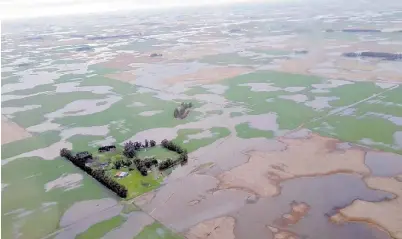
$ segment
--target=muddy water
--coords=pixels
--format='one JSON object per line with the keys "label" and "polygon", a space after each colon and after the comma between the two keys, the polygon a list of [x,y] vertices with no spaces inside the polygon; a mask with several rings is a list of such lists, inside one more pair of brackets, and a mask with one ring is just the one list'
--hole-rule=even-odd
{"label": "muddy water", "polygon": [[365,163],[370,169],[373,176],[386,176],[390,177],[395,176],[399,174],[402,174],[402,155],[395,154],[391,153],[379,152],[367,152],[366,156],[365,157]]}
{"label": "muddy water", "polygon": [[202,87],[206,89],[210,92],[216,94],[224,94],[227,89],[229,88],[228,86],[215,84],[211,84],[209,85],[202,85]]}
{"label": "muddy water", "polygon": [[64,174],[60,177],[52,181],[45,184],[45,191],[47,192],[53,189],[62,188],[66,191],[74,189],[78,187],[82,186],[81,182],[83,179],[83,178],[82,174],[75,173],[73,174]]}
{"label": "muddy water", "polygon": [[397,144],[395,145],[401,149],[402,149],[402,131],[398,131],[393,134],[394,142]]}
{"label": "muddy water", "polygon": [[243,84],[238,85],[241,86],[248,86],[252,89],[249,89],[254,92],[268,92],[277,91],[281,90],[281,88],[273,86],[270,86],[273,84],[269,83],[245,83]]}
{"label": "muddy water", "polygon": [[115,103],[122,99],[121,97],[117,96],[109,95],[107,98],[98,100],[77,100],[68,104],[62,108],[54,112],[45,115],[45,117],[50,119],[57,118],[62,118],[66,116],[77,116],[88,115],[104,111],[110,107]]}
{"label": "muddy water", "polygon": [[267,225],[277,226],[274,221],[279,219],[290,210],[290,204],[294,201],[307,203],[311,208],[307,215],[296,224],[290,226],[286,229],[290,230],[303,237],[314,238],[354,238],[389,238],[387,234],[360,224],[355,224],[335,225],[328,220],[328,215],[334,214],[337,208],[350,204],[354,200],[358,198],[368,201],[380,201],[386,198],[393,198],[392,194],[384,192],[368,189],[359,176],[344,174],[338,174],[323,177],[307,177],[290,180],[281,184],[282,190],[281,194],[275,197],[269,198],[260,198],[257,203],[244,206],[239,212],[230,214],[236,218],[235,234],[237,238],[251,238],[255,239],[264,238],[272,238]]}
{"label": "muddy water", "polygon": [[85,218],[89,215],[111,208],[117,205],[117,201],[115,199],[109,198],[103,198],[105,199],[94,200],[90,200],[86,201],[78,202],[72,205],[64,214],[60,221],[60,227],[64,227],[76,222]]}
{"label": "muddy water", "polygon": [[294,95],[287,95],[279,96],[279,98],[285,99],[292,100],[298,103],[302,102],[306,102],[308,99],[309,98],[305,95],[301,94],[296,94]]}
{"label": "muddy water", "polygon": [[27,131],[32,132],[41,133],[46,131],[55,130],[59,130],[61,127],[61,125],[56,123],[52,123],[49,119],[48,121],[41,123],[37,125],[31,126],[26,129]]}
{"label": "muddy water", "polygon": [[85,135],[102,136],[106,136],[109,132],[109,127],[108,125],[105,125],[101,126],[83,127],[69,128],[61,131],[60,135],[62,139],[63,140],[67,140],[67,139],[76,135]]}
{"label": "muddy water", "polygon": [[161,88],[157,86],[164,80],[172,77],[176,77],[180,75],[189,74],[193,73],[207,65],[195,62],[191,63],[181,63],[159,64],[147,64],[135,71],[135,75],[137,76],[135,81],[137,85],[155,88]]}
{"label": "muddy water", "polygon": [[41,148],[15,156],[11,157],[7,159],[1,160],[1,164],[4,165],[16,159],[23,158],[35,157],[39,157],[45,160],[53,160],[59,157],[61,147],[62,148],[72,149],[72,144],[69,142],[63,141],[59,141],[45,148]]}
{"label": "muddy water", "polygon": [[308,138],[311,134],[312,133],[311,130],[307,129],[306,129],[302,128],[304,129],[299,129],[299,130],[288,133],[284,136],[285,138],[296,139],[301,139]]}
{"label": "muddy water", "polygon": [[[60,232],[56,235],[55,239],[68,239],[75,238],[79,234],[83,233],[89,229],[92,226],[98,223],[112,218],[118,215],[121,211],[123,207],[122,205],[116,205],[108,207],[107,208],[108,204],[103,205],[103,203],[99,204],[94,204],[94,202],[91,202],[90,208],[97,210],[91,212],[93,213],[87,212],[85,213],[85,217],[74,220],[74,223],[60,230]],[[83,214],[81,210],[79,211],[73,212],[78,215]],[[97,208],[91,207],[96,206]]]}
{"label": "muddy water", "polygon": [[215,141],[214,143],[200,149],[189,155],[192,160],[189,160],[189,164],[184,167],[177,168],[171,175],[167,181],[175,179],[188,174],[201,165],[213,162],[214,166],[206,173],[215,176],[223,172],[245,163],[249,160],[249,155],[246,153],[250,150],[254,150],[262,152],[273,151],[280,151],[285,149],[286,145],[275,140],[270,140],[263,138],[241,139],[233,136]]}
{"label": "muddy water", "polygon": [[[249,193],[237,190],[222,190],[215,192],[212,190],[218,186],[218,180],[213,177],[205,175],[200,175],[192,174],[185,178],[185,180],[178,180],[171,182],[157,191],[155,196],[146,204],[141,206],[142,209],[169,227],[180,232],[182,232],[195,225],[203,221],[224,215],[238,210],[245,205],[246,199],[252,195]],[[141,197],[137,199],[135,200],[141,200]]]}
{"label": "muddy water", "polygon": [[55,92],[58,93],[78,92],[90,92],[94,94],[110,94],[113,88],[109,86],[78,86],[81,84],[78,82],[69,82],[65,83],[55,84],[56,88]]}
{"label": "muddy water", "polygon": [[41,107],[41,105],[26,105],[23,107],[6,107],[2,108],[2,114],[7,115],[9,115],[9,117],[14,114],[20,112],[28,111],[31,110],[36,109]]}

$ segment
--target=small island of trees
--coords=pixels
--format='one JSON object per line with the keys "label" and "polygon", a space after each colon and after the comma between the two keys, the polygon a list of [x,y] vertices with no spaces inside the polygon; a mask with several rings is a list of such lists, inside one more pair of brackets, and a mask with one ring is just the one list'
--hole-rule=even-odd
{"label": "small island of trees", "polygon": [[[122,151],[114,161],[110,160],[110,163],[103,163],[97,162],[97,157],[93,157],[93,155],[87,151],[79,152],[75,154],[71,151],[65,148],[61,149],[60,156],[65,158],[72,162],[76,166],[80,168],[122,198],[126,198],[128,190],[125,186],[121,184],[108,174],[107,171],[114,169],[118,170],[124,167],[128,168],[129,171],[138,170],[142,176],[147,176],[150,169],[154,168],[160,171],[162,171],[177,165],[180,164],[182,165],[187,163],[188,159],[187,151],[180,146],[171,141],[164,139],[161,143],[162,147],[168,150],[176,152],[179,156],[175,159],[171,159],[169,158],[164,160],[160,159],[159,160],[154,157],[148,157],[142,158],[138,157],[138,152],[142,149],[151,148],[156,146],[156,142],[153,140],[145,140],[144,144],[141,142],[135,142],[129,141],[125,143]],[[98,153],[103,153],[117,150],[115,145],[111,145],[109,146],[103,146],[98,148]]]}
{"label": "small island of trees", "polygon": [[182,102],[179,107],[175,108],[174,112],[174,116],[175,118],[184,119],[188,114],[190,110],[191,107],[192,109],[192,104],[191,102],[187,103]]}

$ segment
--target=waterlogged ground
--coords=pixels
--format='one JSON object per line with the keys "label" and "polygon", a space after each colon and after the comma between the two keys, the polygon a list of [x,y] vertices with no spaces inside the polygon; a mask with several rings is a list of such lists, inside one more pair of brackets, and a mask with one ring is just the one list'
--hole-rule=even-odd
{"label": "waterlogged ground", "polygon": [[[402,81],[401,62],[374,58],[346,58],[343,53],[365,51],[393,53],[402,52],[402,6],[397,0],[379,5],[373,0],[363,4],[335,1],[312,7],[308,4],[298,5],[239,5],[216,8],[186,9],[164,12],[86,16],[67,19],[39,19],[28,22],[5,22],[2,26],[2,238],[214,238],[218,239],[235,238],[402,238]],[[143,141],[152,139],[158,142],[166,138],[184,146],[190,154],[189,163],[162,174],[154,173],[145,178],[135,173],[121,180],[132,187],[128,200],[121,200],[90,177],[59,156],[59,150],[65,147],[74,151],[95,150],[99,145],[122,144],[129,140]],[[182,102],[192,102],[193,108],[184,120],[173,118],[173,111]],[[140,156],[175,157],[165,149],[157,148],[141,152]],[[372,31],[344,31],[345,29],[376,30]],[[150,57],[153,52],[163,55]]]}

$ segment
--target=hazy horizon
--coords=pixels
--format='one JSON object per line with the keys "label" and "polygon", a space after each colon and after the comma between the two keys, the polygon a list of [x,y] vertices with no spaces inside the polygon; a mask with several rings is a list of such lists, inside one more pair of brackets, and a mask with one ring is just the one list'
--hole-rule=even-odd
{"label": "hazy horizon", "polygon": [[191,7],[207,5],[216,5],[240,3],[253,2],[286,2],[291,0],[220,0],[202,0],[195,2],[191,2],[180,0],[136,0],[132,1],[124,0],[111,1],[99,0],[94,1],[86,0],[60,0],[56,1],[46,0],[35,0],[31,1],[25,0],[17,0],[13,1],[9,0],[0,3],[0,20],[14,20],[54,16],[73,15],[108,12],[127,10],[154,9],[162,8],[181,7]]}

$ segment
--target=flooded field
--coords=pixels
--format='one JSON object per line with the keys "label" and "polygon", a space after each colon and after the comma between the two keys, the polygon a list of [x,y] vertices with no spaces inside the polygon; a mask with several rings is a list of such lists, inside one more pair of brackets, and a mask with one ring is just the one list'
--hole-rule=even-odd
{"label": "flooded field", "polygon": [[[62,18],[2,22],[2,149],[2,238],[40,239],[45,238],[161,238],[217,239],[300,238],[402,238],[402,56],[402,2],[392,1],[379,5],[375,0],[350,2],[328,0],[324,2],[267,4],[254,3],[129,13],[125,12]],[[168,139],[183,146],[189,153],[188,163],[163,173],[156,181],[150,176],[136,185],[141,189],[131,199],[121,199],[84,172],[59,156],[60,148],[95,151],[99,146],[111,144],[122,145],[130,140],[142,142],[146,139],[158,142]],[[187,116],[182,119],[174,117],[174,109],[183,102],[191,102],[192,106]],[[162,148],[141,151],[141,156],[173,157]]]}

